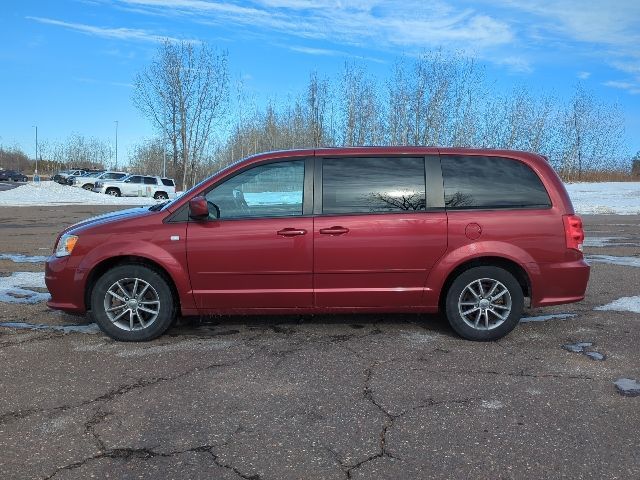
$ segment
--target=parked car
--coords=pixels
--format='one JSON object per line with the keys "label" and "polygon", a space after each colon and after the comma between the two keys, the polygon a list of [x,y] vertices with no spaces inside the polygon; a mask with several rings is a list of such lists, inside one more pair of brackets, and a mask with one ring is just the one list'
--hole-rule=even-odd
{"label": "parked car", "polygon": [[60,184],[65,185],[67,184],[67,180],[69,176],[78,176],[84,173],[86,171],[82,169],[72,169],[68,170],[64,170],[56,173],[51,179],[55,181]]}
{"label": "parked car", "polygon": [[151,176],[138,175],[132,174],[118,180],[100,180],[96,181],[93,191],[119,197],[122,196],[139,196],[152,197],[155,199],[167,199],[175,197],[175,183],[173,179]]}
{"label": "parked car", "polygon": [[95,186],[95,182],[100,181],[120,180],[127,176],[128,174],[124,172],[106,171],[93,173],[89,172],[77,177],[73,177],[69,185],[82,188],[86,190],[92,190]]}
{"label": "parked car", "polygon": [[66,180],[66,184],[70,186],[74,184],[76,178],[83,177],[85,177],[93,175],[98,175],[106,171],[104,170],[100,170],[90,169],[84,171],[79,175],[71,175],[67,176]]}
{"label": "parked car", "polygon": [[56,241],[54,254],[47,260],[45,280],[52,297],[49,307],[75,313],[89,312],[103,331],[117,340],[146,341],[164,333],[177,315],[379,312],[442,312],[458,335],[471,340],[496,340],[516,327],[526,306],[539,307],[581,301],[584,297],[590,270],[582,254],[584,231],[561,180],[543,156],[517,151],[413,147],[365,147],[274,152],[251,157],[218,172],[170,203],[122,211],[81,222],[61,232]]}
{"label": "parked car", "polygon": [[28,177],[20,172],[18,172],[11,170],[2,170],[0,173],[0,181],[28,182]]}

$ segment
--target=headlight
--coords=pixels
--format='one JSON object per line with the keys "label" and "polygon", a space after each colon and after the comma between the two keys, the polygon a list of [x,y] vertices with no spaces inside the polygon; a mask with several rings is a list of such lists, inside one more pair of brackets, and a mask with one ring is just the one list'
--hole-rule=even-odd
{"label": "headlight", "polygon": [[79,237],[75,235],[65,234],[59,239],[55,252],[55,256],[60,257],[67,256],[71,254],[77,242]]}

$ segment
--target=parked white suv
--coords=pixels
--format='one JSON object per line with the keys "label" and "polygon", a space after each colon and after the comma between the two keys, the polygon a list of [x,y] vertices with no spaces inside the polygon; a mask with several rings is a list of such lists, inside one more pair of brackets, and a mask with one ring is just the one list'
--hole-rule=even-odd
{"label": "parked white suv", "polygon": [[175,197],[175,183],[173,179],[154,176],[134,175],[130,175],[118,181],[114,180],[97,180],[92,191],[117,196],[137,196],[152,197],[155,199],[167,199]]}
{"label": "parked white suv", "polygon": [[95,182],[99,181],[103,181],[120,180],[127,176],[128,174],[124,172],[106,171],[105,172],[93,174],[86,174],[79,176],[73,178],[71,185],[75,187],[80,187],[86,190],[93,190]]}

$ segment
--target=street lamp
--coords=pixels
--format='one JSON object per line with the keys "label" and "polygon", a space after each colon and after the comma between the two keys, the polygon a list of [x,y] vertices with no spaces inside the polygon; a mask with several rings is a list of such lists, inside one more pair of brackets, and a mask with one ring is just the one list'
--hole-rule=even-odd
{"label": "street lamp", "polygon": [[38,181],[38,128],[36,124],[31,127],[35,128],[35,166],[34,177],[34,181]]}
{"label": "street lamp", "polygon": [[115,124],[115,170],[119,169],[118,168],[118,122],[116,119]]}

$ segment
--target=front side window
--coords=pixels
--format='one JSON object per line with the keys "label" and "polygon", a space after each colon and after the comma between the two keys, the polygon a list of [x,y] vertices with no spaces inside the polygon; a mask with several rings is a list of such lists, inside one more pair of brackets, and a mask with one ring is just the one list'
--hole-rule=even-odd
{"label": "front side window", "polygon": [[134,183],[139,184],[137,183],[142,183],[142,177],[138,176],[133,176],[126,180],[125,181],[125,182],[130,183]]}
{"label": "front side window", "polygon": [[528,166],[518,161],[506,158],[482,156],[441,156],[443,180],[445,191],[445,204],[448,209],[475,209],[514,208],[546,208],[551,206],[549,197],[541,181],[535,172]]}
{"label": "front side window", "polygon": [[323,160],[322,175],[322,214],[336,214],[422,211],[426,209],[425,186],[425,158],[377,158],[329,158]]}
{"label": "front side window", "polygon": [[156,179],[153,177],[144,177],[144,184],[154,185],[157,184]]}
{"label": "front side window", "polygon": [[291,161],[272,163],[255,167],[236,175],[208,192],[205,197],[209,203],[210,207],[219,211],[219,218],[277,217],[303,215],[304,160]]}

